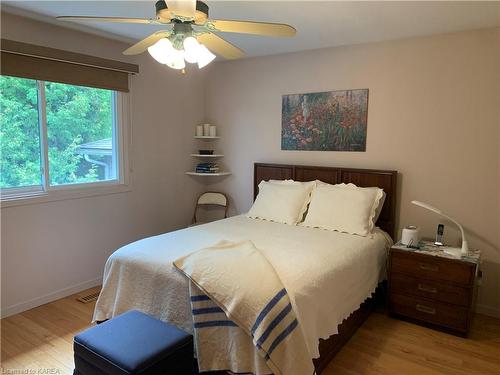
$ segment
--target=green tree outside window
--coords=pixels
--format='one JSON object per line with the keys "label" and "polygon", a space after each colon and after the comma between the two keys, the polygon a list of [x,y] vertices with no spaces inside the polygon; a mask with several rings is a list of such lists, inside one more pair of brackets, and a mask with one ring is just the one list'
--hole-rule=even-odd
{"label": "green tree outside window", "polygon": [[[42,87],[46,100],[40,105],[45,105],[50,185],[55,185],[94,182],[115,179],[114,165],[113,130],[114,92],[109,90],[49,82],[45,82]],[[40,143],[39,106],[41,100],[37,86],[37,81],[27,79],[4,76],[0,76],[0,187],[5,188],[41,185],[42,177],[42,151]],[[91,149],[82,147],[96,142],[105,143],[104,150],[93,155]],[[109,172],[110,167],[113,173]]]}

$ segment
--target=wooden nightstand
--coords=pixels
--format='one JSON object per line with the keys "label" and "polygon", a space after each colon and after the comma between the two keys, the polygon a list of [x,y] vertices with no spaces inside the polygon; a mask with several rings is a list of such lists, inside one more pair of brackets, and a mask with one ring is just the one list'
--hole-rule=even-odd
{"label": "wooden nightstand", "polygon": [[394,316],[404,318],[465,337],[468,333],[476,296],[478,270],[480,259],[480,252],[471,252],[468,256],[457,259],[451,257],[438,248],[430,245],[424,247],[420,250],[407,249],[406,247],[395,245],[390,249],[389,264],[389,292],[388,296],[389,313]]}

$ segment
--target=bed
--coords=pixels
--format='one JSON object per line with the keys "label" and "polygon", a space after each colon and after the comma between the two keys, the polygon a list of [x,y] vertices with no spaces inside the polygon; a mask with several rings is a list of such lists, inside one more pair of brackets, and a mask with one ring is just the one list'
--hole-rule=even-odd
{"label": "bed", "polygon": [[[254,164],[254,188],[256,197],[258,184],[263,180],[276,179],[293,179],[299,181],[321,180],[328,183],[352,182],[359,186],[377,186],[383,188],[387,196],[377,224],[380,229],[368,238],[312,228],[300,227],[252,219],[242,215],[141,240],[123,247],[110,256],[105,267],[103,286],[95,311],[94,320],[102,321],[131,309],[138,309],[192,332],[193,328],[187,280],[171,264],[176,259],[222,240],[235,241],[251,240],[269,259],[292,296],[294,308],[299,312],[308,347],[318,374],[322,371],[334,355],[366,317],[369,312],[370,298],[385,274],[386,250],[390,243],[388,237],[394,235],[394,221],[397,172],[391,171],[267,164]],[[350,286],[342,288],[332,287],[339,284]],[[307,281],[313,274],[313,281]]]}

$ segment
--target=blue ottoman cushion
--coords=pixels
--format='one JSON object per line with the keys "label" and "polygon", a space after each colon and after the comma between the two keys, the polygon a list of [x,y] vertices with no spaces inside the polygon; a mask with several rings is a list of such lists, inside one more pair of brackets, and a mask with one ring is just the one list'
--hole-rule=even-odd
{"label": "blue ottoman cushion", "polygon": [[91,375],[96,374],[122,375],[129,374],[191,374],[193,370],[193,341],[192,336],[174,326],[138,311],[130,311],[123,314],[79,334],[74,338],[75,366],[75,374]]}

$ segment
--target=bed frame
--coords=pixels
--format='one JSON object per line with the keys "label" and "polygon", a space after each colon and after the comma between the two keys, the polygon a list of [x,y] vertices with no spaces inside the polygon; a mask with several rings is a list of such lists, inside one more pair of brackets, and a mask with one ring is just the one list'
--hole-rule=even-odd
{"label": "bed frame", "polygon": [[[254,163],[254,200],[258,193],[258,186],[261,181],[292,179],[296,181],[307,181],[320,180],[329,184],[346,183],[352,183],[361,187],[381,187],[386,194],[386,200],[376,225],[388,233],[394,239],[395,237],[396,219],[397,171],[387,170],[356,169],[348,168],[273,164]],[[313,360],[317,374],[321,373],[333,358],[367,318],[373,310],[378,300],[383,300],[383,288],[380,284],[374,297],[369,298],[338,327],[339,333],[326,340],[320,340],[319,345],[320,358]]]}

